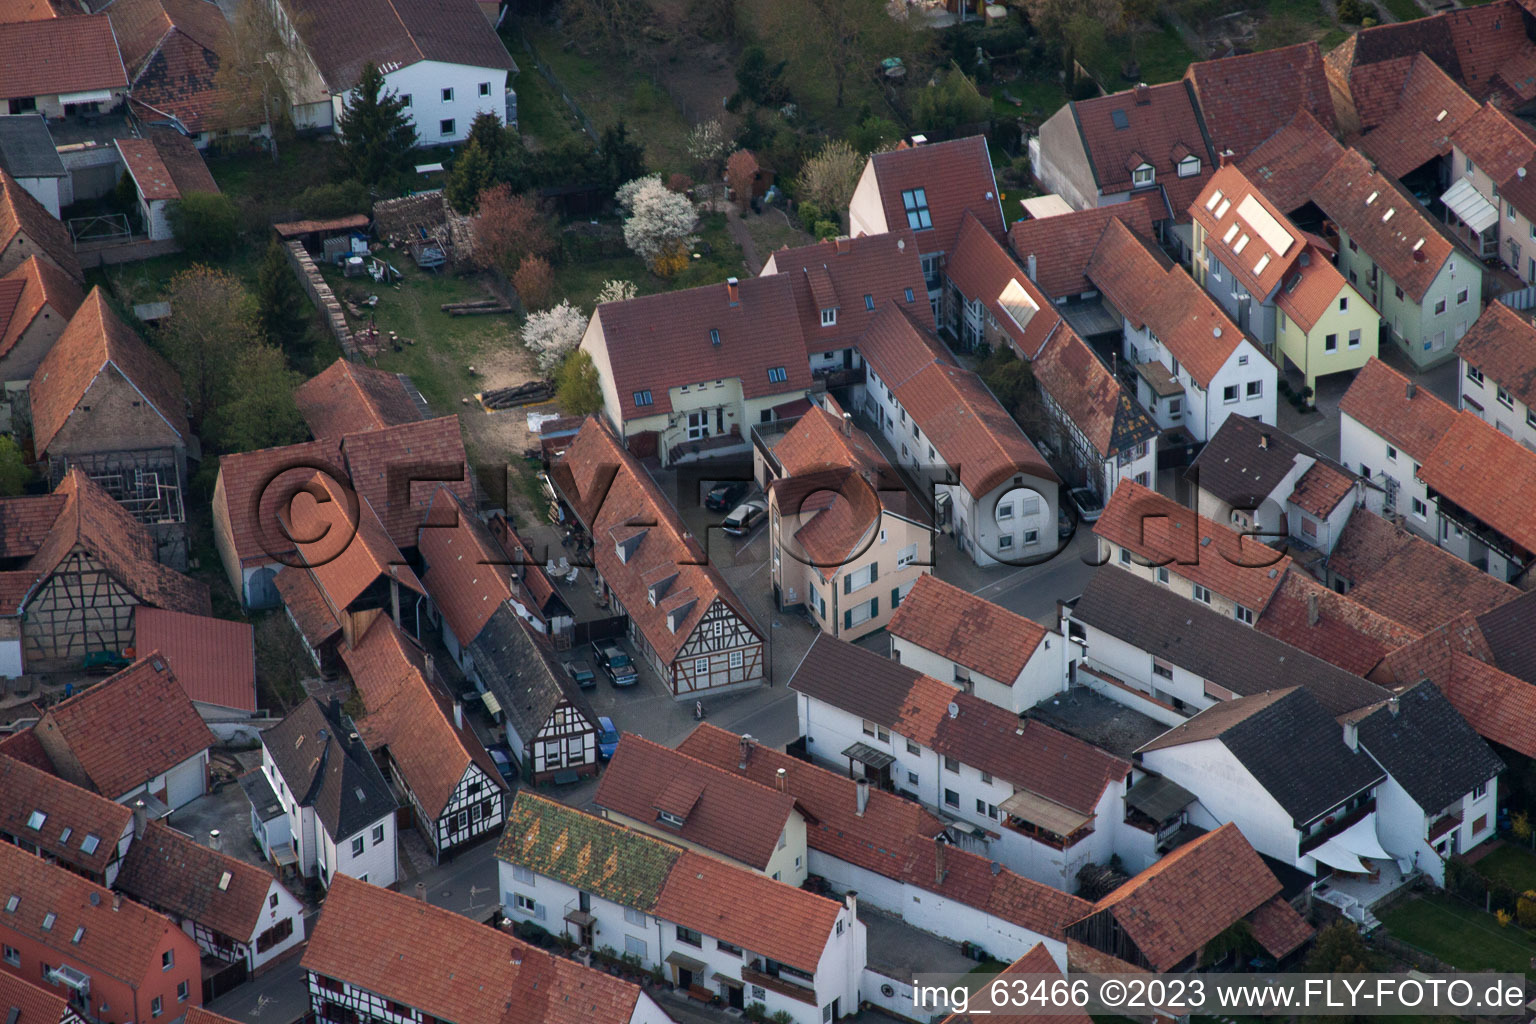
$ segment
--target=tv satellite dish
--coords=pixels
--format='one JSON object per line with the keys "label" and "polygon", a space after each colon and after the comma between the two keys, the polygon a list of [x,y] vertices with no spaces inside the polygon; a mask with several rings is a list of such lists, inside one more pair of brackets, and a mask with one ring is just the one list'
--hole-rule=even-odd
{"label": "tv satellite dish", "polygon": [[960,711],[960,709],[957,703],[951,702],[948,706],[948,714],[951,719],[957,718]]}

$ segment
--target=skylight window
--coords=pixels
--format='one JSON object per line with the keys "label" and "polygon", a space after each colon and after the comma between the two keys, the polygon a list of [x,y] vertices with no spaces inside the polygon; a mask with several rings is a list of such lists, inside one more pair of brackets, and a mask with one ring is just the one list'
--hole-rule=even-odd
{"label": "skylight window", "polygon": [[19,895],[13,894],[8,899],[5,908],[7,912],[14,913],[18,908],[20,899]]}
{"label": "skylight window", "polygon": [[93,834],[87,834],[81,844],[81,849],[82,853],[89,855],[94,853],[99,845],[99,838]]}
{"label": "skylight window", "polygon": [[85,933],[85,927],[82,925],[77,928],[71,940],[71,944],[79,945],[82,940]]}
{"label": "skylight window", "polygon": [[1214,191],[1212,195],[1204,206],[1207,211],[1212,211],[1223,200],[1223,192],[1219,189]]}
{"label": "skylight window", "polygon": [[1420,250],[1425,243],[1425,238],[1419,238],[1413,247],[1412,251],[1416,252]]}
{"label": "skylight window", "polygon": [[1384,223],[1391,220],[1395,213],[1395,208],[1389,208],[1386,213],[1382,216],[1382,220]]}
{"label": "skylight window", "polygon": [[1444,120],[1448,113],[1447,109],[1442,109],[1435,118],[1436,122],[1439,122]]}
{"label": "skylight window", "polygon": [[1227,199],[1223,199],[1221,204],[1215,212],[1216,219],[1220,219],[1224,218],[1231,206],[1231,202]]}
{"label": "skylight window", "polygon": [[42,922],[42,929],[45,931],[50,931],[54,925],[57,918],[55,913],[49,911],[45,916]]}
{"label": "skylight window", "polygon": [[909,228],[915,231],[932,228],[931,217],[927,202],[925,189],[919,188],[901,192]]}
{"label": "skylight window", "polygon": [[1239,231],[1239,226],[1234,222],[1225,233],[1222,240],[1226,244],[1230,244]]}
{"label": "skylight window", "polygon": [[218,889],[222,892],[227,891],[233,875],[227,871],[222,873],[218,883]]}
{"label": "skylight window", "polygon": [[34,831],[41,830],[47,818],[47,814],[40,810],[34,810],[29,816],[27,822],[27,826]]}
{"label": "skylight window", "polygon": [[771,383],[784,383],[787,379],[787,368],[782,367],[773,367],[768,369],[768,378]]}
{"label": "skylight window", "polygon": [[1244,234],[1233,247],[1236,254],[1241,254],[1250,240],[1250,236]]}
{"label": "skylight window", "polygon": [[1261,275],[1267,268],[1271,261],[1270,255],[1266,253],[1257,261],[1254,270],[1255,275]]}
{"label": "skylight window", "polygon": [[62,831],[59,842],[66,845],[72,834],[72,828],[67,826]]}
{"label": "skylight window", "polygon": [[1379,191],[1373,190],[1366,199],[1365,202],[1367,206],[1371,205],[1379,196]]}

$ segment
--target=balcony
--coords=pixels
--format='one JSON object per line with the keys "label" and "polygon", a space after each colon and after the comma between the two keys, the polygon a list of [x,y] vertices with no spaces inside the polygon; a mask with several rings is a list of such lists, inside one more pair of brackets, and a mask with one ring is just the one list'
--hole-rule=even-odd
{"label": "balcony", "polygon": [[1449,832],[1460,826],[1463,821],[1463,816],[1460,810],[1455,812],[1442,815],[1430,825],[1427,836],[1427,841],[1432,844]]}
{"label": "balcony", "polygon": [[1331,815],[1331,822],[1316,833],[1301,840],[1299,847],[1300,854],[1304,855],[1320,846],[1329,839],[1340,834],[1373,812],[1376,806],[1376,799],[1372,797],[1353,811],[1344,815]]}
{"label": "balcony", "polygon": [[817,1005],[815,992],[810,988],[780,978],[761,969],[761,961],[757,961],[751,966],[742,966],[741,977],[744,983],[758,986],[795,1000],[803,1002],[813,1007]]}

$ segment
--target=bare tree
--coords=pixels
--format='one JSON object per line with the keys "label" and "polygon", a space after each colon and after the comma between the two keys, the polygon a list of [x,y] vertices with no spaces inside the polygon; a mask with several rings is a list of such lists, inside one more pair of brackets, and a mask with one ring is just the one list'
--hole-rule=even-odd
{"label": "bare tree", "polygon": [[219,56],[219,65],[215,77],[219,114],[231,128],[265,123],[269,128],[271,154],[277,160],[276,125],[279,117],[286,114],[290,101],[285,81],[297,72],[300,58],[296,46],[278,24],[272,6],[265,0],[242,0],[230,24],[229,45]]}

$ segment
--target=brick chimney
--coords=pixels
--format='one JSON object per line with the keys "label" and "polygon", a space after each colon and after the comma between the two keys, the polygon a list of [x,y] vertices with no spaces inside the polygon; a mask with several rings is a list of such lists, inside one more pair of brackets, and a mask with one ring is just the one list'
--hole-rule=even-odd
{"label": "brick chimney", "polygon": [[729,305],[733,307],[739,305],[739,280],[735,277],[729,277],[726,282],[728,301]]}
{"label": "brick chimney", "polygon": [[1150,105],[1150,87],[1145,83],[1138,83],[1133,91],[1135,105]]}
{"label": "brick chimney", "polygon": [[935,885],[943,885],[947,877],[947,867],[946,858],[947,844],[940,838],[935,838]]}
{"label": "brick chimney", "polygon": [[738,770],[745,771],[749,762],[754,740],[750,734],[743,734],[739,739],[739,759]]}
{"label": "brick chimney", "polygon": [[1316,627],[1319,621],[1319,599],[1317,593],[1310,593],[1307,599],[1307,609],[1308,623],[1309,627]]}
{"label": "brick chimney", "polygon": [[856,815],[862,817],[865,813],[868,804],[870,788],[869,780],[866,778],[859,778],[856,783]]}

